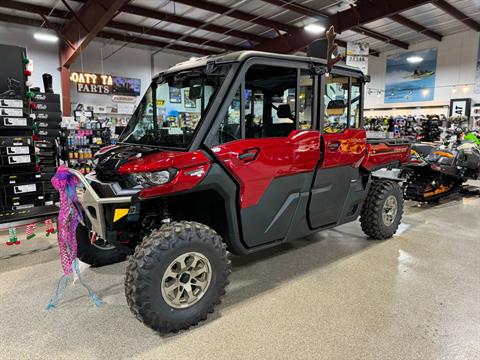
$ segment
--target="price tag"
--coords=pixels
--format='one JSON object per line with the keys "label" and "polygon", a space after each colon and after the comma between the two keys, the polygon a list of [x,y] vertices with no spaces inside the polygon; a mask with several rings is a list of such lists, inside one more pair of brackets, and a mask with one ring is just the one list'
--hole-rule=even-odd
{"label": "price tag", "polygon": [[17,194],[22,193],[33,192],[37,190],[36,184],[30,184],[26,185],[22,185],[16,186],[14,188],[14,193]]}
{"label": "price tag", "polygon": [[25,118],[5,118],[4,121],[4,126],[27,126],[27,119]]}
{"label": "price tag", "polygon": [[31,161],[31,157],[28,155],[24,155],[20,156],[9,156],[8,159],[8,163],[11,164],[17,164],[30,163]]}
{"label": "price tag", "polygon": [[14,108],[0,108],[0,116],[9,116],[22,117],[23,115],[23,110],[21,107],[20,109]]}
{"label": "price tag", "polygon": [[13,154],[29,154],[30,152],[30,148],[27,146],[15,146],[13,147],[7,147],[7,153],[8,155]]}

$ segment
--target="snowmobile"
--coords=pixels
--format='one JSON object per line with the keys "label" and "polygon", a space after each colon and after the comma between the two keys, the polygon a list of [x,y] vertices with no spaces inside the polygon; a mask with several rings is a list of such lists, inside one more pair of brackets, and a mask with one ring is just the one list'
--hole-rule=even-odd
{"label": "snowmobile", "polygon": [[407,180],[404,185],[404,199],[422,202],[435,202],[447,196],[460,191],[467,180],[477,180],[480,176],[480,148],[478,142],[470,141],[473,135],[467,136],[468,139],[463,138],[463,130],[457,130],[453,136],[446,140],[447,144],[439,145],[432,143],[425,143],[413,144],[411,152],[411,160],[404,168]]}

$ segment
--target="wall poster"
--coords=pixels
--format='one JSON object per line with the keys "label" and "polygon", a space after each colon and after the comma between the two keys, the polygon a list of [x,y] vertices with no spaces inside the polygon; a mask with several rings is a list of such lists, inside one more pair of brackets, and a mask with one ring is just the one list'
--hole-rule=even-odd
{"label": "wall poster", "polygon": [[425,50],[405,52],[397,55],[392,55],[387,58],[386,78],[385,87],[385,103],[432,101],[434,97],[436,77],[437,53],[437,49],[433,48]]}
{"label": "wall poster", "polygon": [[180,103],[182,102],[181,89],[179,88],[173,87],[169,87],[169,99],[170,103]]}
{"label": "wall poster", "polygon": [[353,67],[359,68],[364,74],[368,74],[369,43],[351,42],[347,42],[346,60],[346,64]]}

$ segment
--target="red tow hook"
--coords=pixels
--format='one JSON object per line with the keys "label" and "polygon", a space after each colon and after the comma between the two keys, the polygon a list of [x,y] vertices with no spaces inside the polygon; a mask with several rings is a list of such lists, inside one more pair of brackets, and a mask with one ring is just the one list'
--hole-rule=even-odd
{"label": "red tow hook", "polygon": [[94,245],[97,239],[97,235],[96,232],[92,232],[92,235],[90,241],[92,245]]}

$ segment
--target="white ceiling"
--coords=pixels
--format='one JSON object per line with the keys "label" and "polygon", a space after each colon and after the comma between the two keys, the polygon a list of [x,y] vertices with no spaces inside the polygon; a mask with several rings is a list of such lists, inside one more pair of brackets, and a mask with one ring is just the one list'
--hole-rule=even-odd
{"label": "white ceiling", "polygon": [[[276,37],[277,33],[269,28],[233,18],[228,16],[214,13],[168,0],[133,0],[130,4],[184,17],[199,21],[269,38]],[[228,32],[221,34],[151,18],[139,16],[127,13],[121,13],[115,17],[115,21],[123,22],[156,29],[166,30],[184,35],[199,37],[206,40],[198,44],[143,34],[143,38],[204,49],[218,52],[223,50],[208,45],[208,40],[212,40],[245,47],[249,44],[246,40],[232,36]],[[318,20],[261,0],[207,0],[231,8],[294,26],[303,26]],[[427,4],[401,13],[401,15],[445,36],[470,29],[465,24],[449,15],[431,4]],[[416,43],[429,39],[428,37],[386,18],[363,25],[367,28],[410,44]],[[306,6],[326,14],[333,14],[348,9],[356,0],[287,0],[288,3]],[[368,41],[371,48],[384,52],[396,48],[394,45],[368,37],[353,31],[344,31],[338,38],[345,41]],[[476,21],[480,23],[480,0],[446,0],[452,5]],[[60,0],[17,0],[31,4],[35,4],[68,11]],[[41,19],[39,15],[0,7],[0,13],[32,18]],[[76,11],[83,5],[78,1],[68,0],[69,5]],[[124,33],[126,32],[106,27],[109,32]],[[157,52],[158,48],[149,47],[153,51]],[[129,33],[133,36],[140,36],[136,33]]]}

